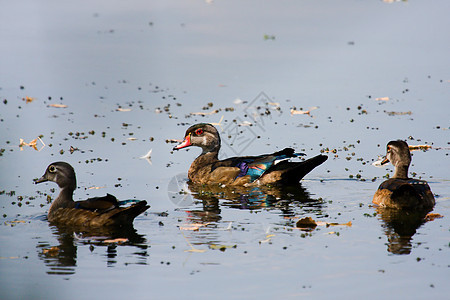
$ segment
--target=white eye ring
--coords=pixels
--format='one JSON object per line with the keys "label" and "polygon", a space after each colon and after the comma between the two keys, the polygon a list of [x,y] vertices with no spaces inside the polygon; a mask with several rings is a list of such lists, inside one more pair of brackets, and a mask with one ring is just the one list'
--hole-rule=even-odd
{"label": "white eye ring", "polygon": [[48,170],[50,171],[48,172],[55,173],[56,171],[56,167],[52,165],[53,166],[50,166]]}

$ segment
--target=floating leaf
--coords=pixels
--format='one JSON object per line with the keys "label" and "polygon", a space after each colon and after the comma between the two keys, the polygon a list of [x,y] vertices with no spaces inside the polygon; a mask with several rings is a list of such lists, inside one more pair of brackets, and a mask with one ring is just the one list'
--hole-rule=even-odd
{"label": "floating leaf", "polygon": [[118,238],[114,239],[108,239],[103,241],[103,243],[117,243],[121,244],[130,241],[126,238]]}
{"label": "floating leaf", "polygon": [[379,97],[374,99],[377,101],[388,101],[391,99],[388,97]]}
{"label": "floating leaf", "polygon": [[64,104],[51,104],[47,106],[50,106],[48,107],[63,108],[67,108],[68,106]]}
{"label": "floating leaf", "polygon": [[[20,151],[23,151],[23,147],[26,146],[32,147],[34,149],[38,151],[40,151],[45,147],[45,145],[44,143],[39,137],[33,140],[28,143],[24,142],[24,141],[21,137],[19,140],[19,145]],[[37,147],[37,143],[38,139],[42,143],[42,147],[38,150]]]}
{"label": "floating leaf", "polygon": [[435,219],[443,218],[444,216],[437,213],[430,213],[425,216],[425,221],[433,221]]}
{"label": "floating leaf", "polygon": [[30,103],[35,100],[35,98],[26,96],[27,97],[23,98],[21,99],[27,102],[25,103]]}
{"label": "floating leaf", "polygon": [[95,190],[101,189],[107,187],[105,186],[101,187],[93,186],[91,187],[89,187],[88,190],[96,189]]}
{"label": "floating leaf", "polygon": [[179,226],[180,230],[189,230],[194,231],[199,230],[199,228],[209,225],[211,223],[192,223],[194,224],[189,224],[186,226]]}
{"label": "floating leaf", "polygon": [[203,116],[215,114],[219,112],[219,110],[214,110],[210,112],[193,112],[189,114],[191,115],[199,115]]}
{"label": "floating leaf", "polygon": [[290,111],[292,116],[293,115],[300,115],[305,114],[310,115],[311,111],[316,109],[319,107],[311,107],[310,110],[299,110],[291,109]]}

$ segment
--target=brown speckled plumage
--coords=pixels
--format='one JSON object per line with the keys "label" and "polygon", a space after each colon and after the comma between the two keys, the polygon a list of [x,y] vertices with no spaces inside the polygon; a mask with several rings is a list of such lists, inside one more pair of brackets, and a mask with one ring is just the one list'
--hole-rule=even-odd
{"label": "brown speckled plumage", "polygon": [[399,141],[390,141],[387,146],[387,152],[385,160],[383,160],[382,164],[386,163],[389,161],[394,165],[395,169],[393,178],[386,180],[380,185],[373,198],[373,203],[383,207],[398,209],[429,209],[433,208],[435,204],[435,200],[429,186],[426,181],[408,178],[408,169],[411,161],[411,157],[408,145],[406,142],[398,140]]}
{"label": "brown speckled plumage", "polygon": [[57,183],[60,188],[60,192],[56,199],[53,201],[48,213],[48,220],[52,223],[69,226],[75,226],[80,228],[118,226],[128,226],[132,224],[134,218],[149,208],[146,201],[140,201],[128,207],[120,207],[119,203],[115,197],[109,194],[103,197],[92,198],[82,201],[73,202],[73,193],[76,187],[76,179],[74,170],[70,164],[63,162],[54,162],[48,166],[44,175],[35,181],[35,183],[50,181]]}
{"label": "brown speckled plumage", "polygon": [[[303,154],[294,153],[294,149],[286,148],[275,153],[256,156],[234,157],[223,160],[218,160],[218,155],[221,144],[220,136],[216,128],[210,124],[201,123],[192,126],[187,130],[183,142],[173,149],[176,150],[190,146],[197,146],[202,148],[202,152],[194,161],[191,165],[188,172],[188,176],[191,182],[202,184],[220,184],[240,186],[244,185],[289,184],[293,184],[297,183],[308,173],[328,159],[326,155],[319,155],[310,159],[299,162],[289,162],[289,158],[297,157]],[[262,164],[268,168],[259,177],[254,174],[252,176],[248,175],[246,167],[251,168]],[[238,166],[244,163],[244,167]]]}

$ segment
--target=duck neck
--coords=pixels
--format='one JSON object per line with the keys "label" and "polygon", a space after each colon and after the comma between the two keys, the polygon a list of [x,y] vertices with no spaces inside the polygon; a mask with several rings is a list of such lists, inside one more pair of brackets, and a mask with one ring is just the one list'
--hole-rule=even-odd
{"label": "duck neck", "polygon": [[74,207],[75,202],[73,200],[73,195],[74,189],[70,187],[63,187],[65,188],[61,188],[60,192],[56,199],[53,201],[48,213],[49,218],[52,214],[53,214],[60,208],[70,208]]}
{"label": "duck neck", "polygon": [[406,179],[408,179],[408,170],[409,166],[407,165],[399,165],[395,167],[395,169],[394,173],[393,178]]}
{"label": "duck neck", "polygon": [[218,156],[219,148],[218,148],[211,151],[205,152],[204,150],[201,155],[197,157],[191,165],[188,174],[189,179],[192,180],[192,176],[200,169],[217,161],[218,161]]}

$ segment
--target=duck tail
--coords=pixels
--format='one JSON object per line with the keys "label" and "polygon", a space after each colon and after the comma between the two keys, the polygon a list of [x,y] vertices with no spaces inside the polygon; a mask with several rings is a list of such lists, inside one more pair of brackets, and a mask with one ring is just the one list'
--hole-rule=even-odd
{"label": "duck tail", "polygon": [[325,162],[329,158],[324,155],[319,155],[301,162],[292,162],[284,161],[274,166],[272,172],[267,173],[278,173],[281,178],[281,183],[286,184],[295,184],[299,182],[304,176],[310,172],[315,168]]}
{"label": "duck tail", "polygon": [[[133,220],[139,215],[144,212],[150,207],[145,200],[142,200],[130,206],[122,208],[122,209],[112,216],[112,217],[115,221],[116,224],[132,224]],[[123,200],[126,201],[130,201],[128,200]]]}

